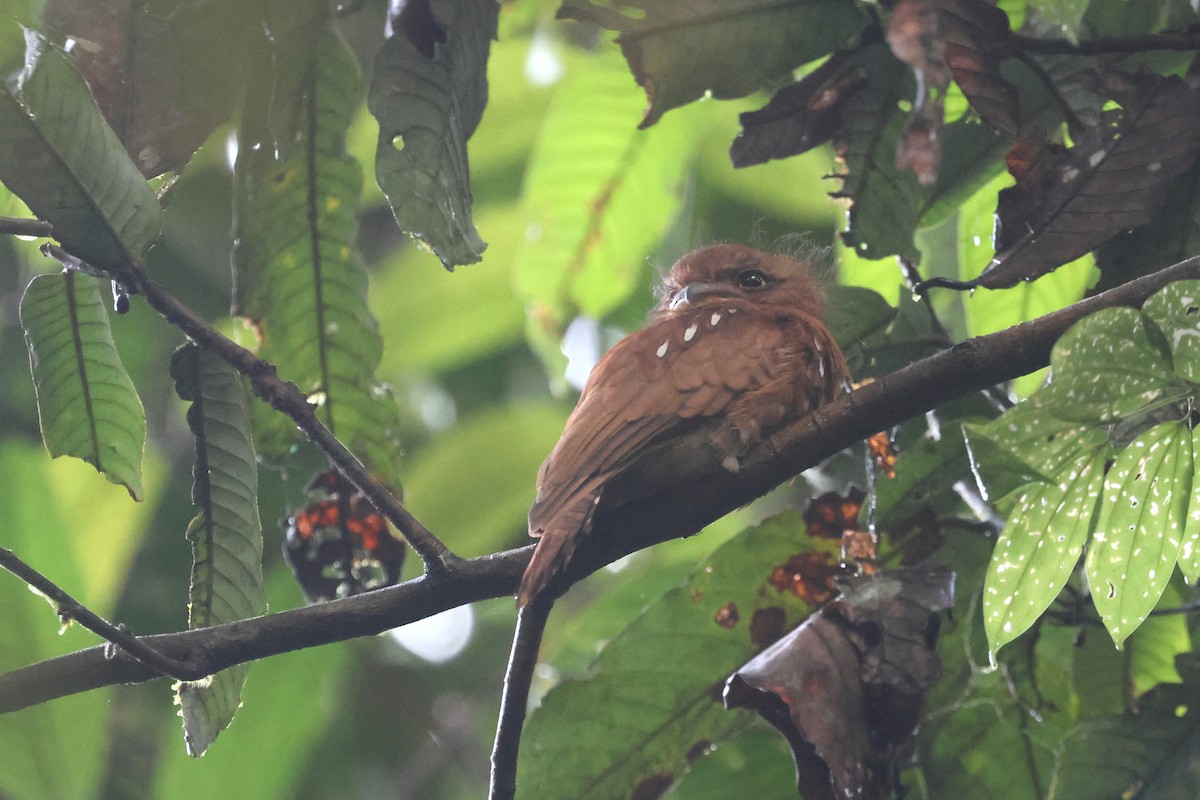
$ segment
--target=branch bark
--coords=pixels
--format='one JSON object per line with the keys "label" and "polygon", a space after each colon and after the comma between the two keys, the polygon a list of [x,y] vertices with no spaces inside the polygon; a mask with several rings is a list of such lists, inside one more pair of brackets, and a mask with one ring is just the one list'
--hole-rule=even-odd
{"label": "branch bark", "polygon": [[[674,487],[660,495],[617,508],[598,507],[592,534],[583,541],[563,577],[563,587],[625,555],[669,539],[693,535],[711,522],[859,440],[953,400],[1046,366],[1054,343],[1073,323],[1102,308],[1139,305],[1169,282],[1200,278],[1200,258],[1194,258],[1053,313],[998,333],[969,340],[895,372],[835,401],[815,414],[783,429],[750,454],[741,473],[716,475],[705,481]],[[240,663],[310,647],[378,633],[469,602],[513,594],[533,550],[532,545],[463,562],[452,571],[438,571],[406,583],[338,601],[194,631],[139,638],[168,657],[216,671]],[[147,681],[158,674],[121,651],[107,658],[103,647],[93,647],[0,675],[0,714],[106,685]]]}

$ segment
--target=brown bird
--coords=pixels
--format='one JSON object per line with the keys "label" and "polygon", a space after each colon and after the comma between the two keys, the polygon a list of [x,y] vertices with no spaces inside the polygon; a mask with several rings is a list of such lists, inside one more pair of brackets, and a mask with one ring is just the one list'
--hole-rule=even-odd
{"label": "brown bird", "polygon": [[529,514],[529,534],[540,540],[517,593],[518,606],[525,607],[567,565],[600,503],[614,507],[722,469],[737,473],[744,455],[773,431],[827,403],[840,392],[848,373],[844,358],[822,320],[824,297],[807,264],[785,255],[764,253],[741,245],[713,245],[686,254],[672,268],[658,291],[659,301],[647,324],[609,350],[594,368],[561,437],[539,471],[536,498]]}

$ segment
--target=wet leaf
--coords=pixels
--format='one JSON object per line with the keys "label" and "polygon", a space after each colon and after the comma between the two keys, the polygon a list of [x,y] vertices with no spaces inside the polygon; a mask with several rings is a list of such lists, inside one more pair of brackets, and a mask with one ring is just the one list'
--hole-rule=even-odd
{"label": "wet leaf", "polygon": [[1102,125],[1088,130],[1072,148],[1050,154],[1040,168],[1030,171],[1013,187],[999,193],[994,259],[976,281],[987,288],[1002,288],[1033,279],[1088,252],[1109,239],[1115,232],[1142,224],[1161,206],[1174,179],[1191,168],[1200,149],[1200,90],[1180,78],[1145,73],[1121,77],[1126,84],[1120,93],[1124,108],[1105,112]]}
{"label": "wet leaf", "polygon": [[646,128],[657,122],[666,111],[686,104],[709,93],[718,98],[742,97],[795,68],[838,48],[867,22],[863,14],[850,0],[827,0],[797,4],[765,4],[756,0],[698,0],[684,4],[668,0],[635,0],[620,7],[632,13],[588,0],[564,0],[558,16],[595,22],[620,33],[617,38],[631,70],[651,101],[640,127]]}
{"label": "wet leaf", "polygon": [[1200,578],[1200,477],[1197,477],[1197,462],[1200,458],[1200,425],[1193,429],[1192,444],[1193,468],[1193,484],[1187,512],[1178,563],[1182,573],[1189,583],[1194,585]]}
{"label": "wet leaf", "polygon": [[781,731],[792,747],[797,769],[798,790],[806,800],[833,800],[840,797],[889,798],[920,716],[925,691],[941,673],[936,651],[937,612],[953,606],[953,573],[944,567],[927,565],[851,579],[841,597],[739,669],[725,684],[726,706],[752,708]]}
{"label": "wet leaf", "polygon": [[1191,434],[1183,424],[1169,423],[1155,426],[1141,435],[1118,456],[1105,479],[1103,499],[1092,543],[1085,563],[1093,601],[1114,641],[1119,647],[1156,605],[1165,588],[1178,558],[1192,484]]}
{"label": "wet leaf", "polygon": [[485,246],[471,219],[472,198],[466,144],[478,124],[487,101],[486,64],[491,41],[496,35],[499,4],[493,0],[413,0],[391,5],[387,40],[376,56],[368,104],[380,127],[376,155],[376,179],[388,198],[399,227],[432,248],[447,269],[479,261]]}
{"label": "wet leaf", "polygon": [[1001,59],[1007,54],[1009,23],[1005,13],[984,0],[953,0],[939,5],[938,24],[945,60],[955,83],[961,88],[971,106],[992,128],[1009,137],[1016,137],[1020,119],[1016,87],[1000,74]]}

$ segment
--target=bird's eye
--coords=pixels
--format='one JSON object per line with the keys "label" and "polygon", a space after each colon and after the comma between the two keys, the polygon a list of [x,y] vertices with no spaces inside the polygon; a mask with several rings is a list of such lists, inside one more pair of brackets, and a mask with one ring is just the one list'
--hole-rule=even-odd
{"label": "bird's eye", "polygon": [[765,287],[768,283],[768,278],[760,269],[745,269],[737,275],[737,283],[740,288],[747,289],[759,289]]}

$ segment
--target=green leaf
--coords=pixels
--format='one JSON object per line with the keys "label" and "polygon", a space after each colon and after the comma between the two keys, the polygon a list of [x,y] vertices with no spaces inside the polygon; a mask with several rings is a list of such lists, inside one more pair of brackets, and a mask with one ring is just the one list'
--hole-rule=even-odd
{"label": "green leaf", "polygon": [[777,617],[781,632],[796,624],[805,606],[765,585],[773,567],[784,563],[791,554],[808,549],[798,515],[790,511],[745,532],[710,554],[685,585],[668,592],[652,604],[602,651],[586,679],[564,682],[549,692],[526,726],[518,782],[522,795],[540,800],[627,797],[641,784],[644,790],[679,778],[686,767],[688,752],[701,743],[714,743],[742,724],[742,717],[725,711],[713,687],[768,642],[754,640],[753,632],[768,618]]}
{"label": "green leaf", "polygon": [[[261,615],[266,609],[262,570],[263,537],[258,509],[256,457],[251,439],[245,392],[239,373],[217,357],[189,342],[174,353],[169,367],[179,396],[192,404],[187,413],[189,426],[197,441],[192,498],[199,511],[188,526],[187,536],[192,546],[193,562],[189,598],[189,629],[201,628]],[[248,665],[243,663],[201,681],[180,683],[176,685],[188,752],[194,756],[201,756],[239,708]]]}
{"label": "green leaf", "polygon": [[1156,323],[1170,346],[1174,371],[1177,376],[1193,383],[1200,383],[1200,280],[1186,280],[1170,284],[1146,301],[1142,309],[1143,313]]}
{"label": "green leaf", "polygon": [[994,420],[975,429],[1031,468],[1035,472],[1050,480],[1085,452],[1090,452],[1107,441],[1107,432],[1097,427],[1090,427],[1059,419],[1049,414],[1039,395],[1035,395],[1009,410]]}
{"label": "green leaf", "polygon": [[1096,607],[1117,646],[1143,621],[1161,597],[1177,561],[1192,484],[1191,435],[1186,426],[1175,422],[1158,425],[1144,432],[1117,457],[1104,482],[1104,495],[1096,530],[1086,561],[1087,575]]}
{"label": "green leaf", "polygon": [[229,120],[248,76],[259,74],[250,67],[253,56],[271,57],[268,35],[274,43],[287,37],[278,9],[264,10],[265,5],[287,6],[287,21],[315,28],[312,11],[322,5],[314,0],[255,0],[207,0],[202,3],[155,2],[134,4],[104,0],[82,4],[71,0],[47,0],[42,15],[47,30],[53,31],[58,41],[75,41],[68,55],[86,79],[106,119],[147,178],[182,168],[218,125]]}
{"label": "green leaf", "polygon": [[1074,571],[1092,526],[1103,483],[1106,448],[1078,457],[1055,484],[1035,484],[1020,494],[997,544],[985,579],[983,599],[984,624],[990,648],[994,652],[1027,630],[1056,598]]}
{"label": "green leaf", "polygon": [[72,253],[97,267],[117,270],[140,259],[157,236],[161,226],[161,210],[156,197],[100,113],[82,77],[59,51],[34,31],[26,31],[26,66],[18,77],[15,92],[5,86],[0,88],[0,181],[23,200],[38,217],[53,224],[55,237]]}
{"label": "green leaf", "polygon": [[834,146],[845,168],[836,176],[844,181],[841,190],[830,194],[836,198],[847,198],[852,202],[842,240],[861,257],[875,260],[896,254],[915,260],[920,257],[912,237],[919,221],[920,190],[915,173],[896,168],[896,146],[906,118],[898,109],[906,70],[884,45],[869,45],[864,51],[863,68],[870,81],[867,88],[859,92],[847,103],[843,116],[845,129]]}
{"label": "green leaf", "polygon": [[[237,245],[234,252],[236,293],[233,312],[250,320],[260,336],[259,355],[278,366],[281,376],[296,383],[318,406],[317,417],[383,481],[394,486],[398,473],[397,406],[374,378],[383,351],[377,325],[367,306],[367,276],[352,254],[362,182],[359,165],[345,153],[344,135],[361,93],[361,80],[352,54],[333,30],[325,30],[308,66],[301,138],[288,157],[279,161],[269,141],[240,140],[236,174]],[[260,454],[276,460],[286,456],[299,440],[294,423],[261,404],[253,405],[255,436]],[[266,125],[243,126],[243,138],[249,130],[264,131]],[[247,114],[265,114],[265,109],[247,108]]]}
{"label": "green leaf", "polygon": [[969,475],[970,466],[963,439],[955,430],[948,430],[940,439],[923,438],[901,452],[897,460],[894,478],[880,478],[876,485],[876,523],[886,529],[900,526],[922,507],[928,505],[935,505],[948,495],[957,500],[957,496],[952,487],[957,480]]}
{"label": "green leaf", "polygon": [[466,143],[480,120],[487,101],[486,65],[490,43],[496,34],[499,5],[495,0],[431,0],[427,5],[436,36],[425,30],[409,29],[416,14],[403,15],[404,7],[389,16],[391,35],[377,53],[368,104],[380,127],[376,155],[376,179],[388,198],[399,226],[432,248],[447,268],[478,261],[486,246],[471,221],[471,196]]}
{"label": "green leaf", "polygon": [[1195,653],[1179,657],[1177,665],[1183,684],[1164,684],[1140,698],[1136,710],[1085,721],[1066,740],[1054,767],[1052,800],[1092,800],[1105,797],[1136,797],[1140,800],[1161,800],[1199,796],[1200,786],[1195,769],[1200,753],[1200,670]]}
{"label": "green leaf", "polygon": [[561,405],[542,402],[498,406],[459,423],[413,454],[404,475],[409,510],[433,531],[454,532],[453,548],[465,554],[483,554],[525,540],[527,514],[535,491],[538,467],[557,441],[566,419],[566,410]]}
{"label": "green leaf", "polygon": [[[363,689],[361,674],[353,668],[357,648],[341,645],[301,649],[283,656],[254,662],[254,673],[243,691],[244,708],[235,724],[222,733],[221,744],[210,749],[200,761],[189,756],[181,746],[163,746],[157,755],[156,770],[136,776],[146,797],[197,800],[204,798],[259,798],[273,800],[302,797],[312,776],[307,767],[325,769],[334,752],[341,756],[340,745],[331,745],[331,737],[340,743],[354,739],[341,725],[350,725],[359,702],[356,695]],[[278,606],[296,600],[296,581],[286,569],[272,570],[268,580],[272,604]],[[270,758],[263,757],[264,743],[269,743]],[[384,704],[377,702],[375,707],[385,714]]]}
{"label": "green leaf", "polygon": [[1090,0],[1041,0],[1035,5],[1055,34],[1062,36],[1073,42],[1077,41],[1083,17],[1088,8]]}
{"label": "green leaf", "polygon": [[1053,482],[1021,457],[989,438],[985,433],[985,425],[966,423],[962,427],[972,471],[981,490],[984,500],[994,504],[999,504],[1014,491],[1034,483],[1049,483]]}
{"label": "green leaf", "polygon": [[1192,458],[1193,482],[1184,529],[1178,563],[1180,570],[1189,583],[1194,585],[1200,578],[1200,481],[1196,477],[1197,460],[1200,459],[1200,426],[1196,426],[1192,434]]}
{"label": "green leaf", "polygon": [[632,123],[644,103],[617,54],[604,50],[561,81],[547,114],[527,172],[524,190],[526,241],[517,256],[516,277],[518,293],[529,303],[534,335],[549,341],[548,348],[557,350],[559,336],[577,310],[596,318],[618,309],[642,284],[646,256],[662,236],[679,208],[687,170],[696,154],[696,130],[711,111],[711,106],[699,105],[648,131],[636,131]]}
{"label": "green leaf", "polygon": [[895,319],[897,312],[878,292],[856,286],[833,285],[828,288],[827,293],[829,310],[825,318],[840,347],[844,350],[857,342],[883,330]]}
{"label": "green leaf", "polygon": [[1042,408],[1061,419],[1083,422],[1101,422],[1127,417],[1151,405],[1180,397],[1187,393],[1172,374],[1165,354],[1150,340],[1142,313],[1128,307],[1102,310],[1078,322],[1055,344],[1051,356],[1052,382],[1039,395]]}
{"label": "green leaf", "polygon": [[388,378],[403,374],[419,374],[454,368],[520,343],[524,332],[525,309],[513,290],[513,257],[522,239],[521,218],[514,205],[482,207],[478,219],[481,229],[489,233],[490,245],[481,265],[450,274],[440,270],[424,274],[416,286],[413,278],[430,258],[415,248],[403,248],[374,271],[370,298],[385,346],[379,373]]}
{"label": "green leaf", "polygon": [[[0,795],[12,800],[47,800],[93,797],[96,782],[102,773],[111,689],[105,688],[37,705],[0,718]],[[9,437],[0,446],[0,475],[4,475],[4,487],[0,492],[4,516],[0,545],[9,549],[82,601],[90,604],[93,599],[85,590],[85,571],[76,551],[81,538],[68,511],[56,502],[56,490],[62,488],[51,465],[32,441]],[[51,604],[13,576],[0,572],[0,603],[5,619],[0,628],[0,674],[96,644],[96,637],[76,624],[63,630]],[[98,613],[109,614],[109,609],[90,605]],[[64,761],[66,752],[74,754]]]}
{"label": "green leaf", "polygon": [[558,15],[597,23],[621,33],[617,39],[636,79],[645,88],[650,104],[641,127],[651,127],[667,111],[703,97],[709,91],[716,98],[739,98],[840,46],[867,22],[863,14],[850,0],[821,0],[796,4],[765,4],[756,0],[694,0],[685,4],[666,0],[635,0],[621,5],[629,14],[586,0],[564,0]]}
{"label": "green leaf", "polygon": [[98,280],[70,271],[58,274],[38,276],[31,281],[21,302],[20,316],[30,354],[43,439],[52,458],[67,454],[87,461],[113,483],[124,485],[134,499],[142,498],[141,465],[146,435],[145,412],[113,342]]}

